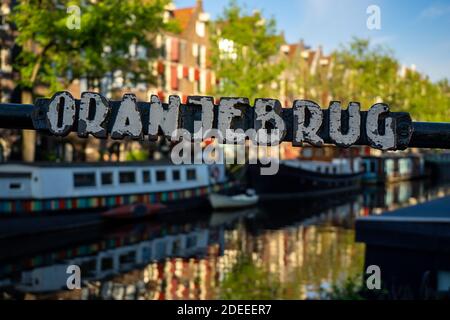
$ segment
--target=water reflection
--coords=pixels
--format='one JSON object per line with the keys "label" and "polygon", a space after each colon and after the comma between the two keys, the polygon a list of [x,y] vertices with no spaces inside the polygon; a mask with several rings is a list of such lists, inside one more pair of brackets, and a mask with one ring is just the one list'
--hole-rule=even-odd
{"label": "water reflection", "polygon": [[[20,241],[0,243],[0,291],[3,298],[48,299],[204,299],[227,298],[276,298],[295,299],[320,298],[334,283],[362,272],[364,263],[364,246],[354,242],[353,224],[356,217],[425,201],[450,193],[446,186],[433,187],[423,182],[403,182],[383,188],[367,188],[363,193],[316,203],[277,204],[272,208],[251,209],[232,213],[217,213],[195,217],[189,217],[189,221],[180,222],[181,218],[172,217],[170,221],[161,220],[120,227],[105,226],[68,234],[41,236],[35,239],[24,239]],[[82,272],[82,290],[66,290],[67,265],[80,265]]]}

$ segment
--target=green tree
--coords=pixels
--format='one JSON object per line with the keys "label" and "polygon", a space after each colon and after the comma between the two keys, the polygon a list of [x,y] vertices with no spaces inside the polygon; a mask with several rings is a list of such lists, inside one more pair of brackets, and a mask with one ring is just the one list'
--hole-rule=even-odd
{"label": "green tree", "polygon": [[419,121],[442,121],[447,122],[450,115],[450,96],[446,93],[445,80],[436,84],[431,82],[430,80],[419,73],[410,71],[406,73],[398,84],[398,99],[399,110],[410,112],[414,120]]}
{"label": "green tree", "polygon": [[[22,48],[16,63],[20,76],[20,83],[23,89],[23,103],[31,103],[38,93],[35,89],[42,85],[52,91],[68,87],[74,80],[83,78],[87,80],[89,88],[100,88],[100,79],[118,71],[126,83],[133,84],[140,82],[152,83],[152,72],[148,59],[156,55],[154,39],[158,32],[169,29],[176,30],[176,27],[164,22],[163,13],[168,0],[106,0],[102,1],[60,0],[22,0],[14,8],[11,18],[18,30],[17,44]],[[24,160],[32,161],[34,157],[34,136],[29,131],[24,137]],[[129,48],[145,48],[144,54],[137,55],[136,51]],[[79,16],[79,27],[70,23],[69,19],[75,19],[75,25]],[[77,6],[75,12],[67,12],[70,6]]]}
{"label": "green tree", "polygon": [[220,82],[215,93],[219,95],[248,97],[251,103],[257,97],[270,97],[274,92],[272,84],[276,82],[283,69],[284,64],[276,57],[283,40],[281,35],[277,34],[275,19],[265,19],[260,12],[247,13],[234,2],[230,2],[222,14],[212,25],[211,39],[212,43],[212,62]]}
{"label": "green tree", "polygon": [[381,46],[377,46],[371,47],[369,40],[355,38],[352,42],[333,53],[334,67],[333,67],[330,87],[333,98],[339,100],[347,102],[352,101],[357,101],[361,102],[363,108],[367,108],[377,101],[382,100],[390,105],[395,104],[396,82],[399,65],[392,52],[388,49]]}
{"label": "green tree", "polygon": [[409,112],[415,121],[448,121],[450,113],[450,100],[448,80],[443,80],[437,83],[430,81],[428,77],[414,70],[401,71],[400,64],[393,54],[391,50],[381,46],[371,46],[369,40],[356,38],[351,42],[333,53],[333,68],[329,86],[333,99],[345,102],[354,101],[361,101],[362,107],[366,109],[376,102],[382,101],[390,105],[392,110]]}
{"label": "green tree", "polygon": [[328,87],[329,85],[327,69],[316,68],[313,73],[307,57],[303,56],[305,52],[301,50],[296,50],[293,57],[286,56],[286,69],[284,75],[281,80],[284,82],[283,87],[286,88],[286,95],[289,100],[293,101],[299,98],[313,100],[324,105],[328,102],[328,97],[325,97],[323,93],[328,92]]}

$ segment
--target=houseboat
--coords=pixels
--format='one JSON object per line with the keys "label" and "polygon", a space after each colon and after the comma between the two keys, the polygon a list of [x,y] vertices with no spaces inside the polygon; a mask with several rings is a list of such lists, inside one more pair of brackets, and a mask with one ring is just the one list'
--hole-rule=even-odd
{"label": "houseboat", "polygon": [[6,163],[0,165],[0,216],[9,216],[13,214],[32,213],[49,213],[59,211],[88,210],[86,211],[100,210],[135,203],[142,203],[146,204],[163,203],[182,204],[187,201],[191,204],[195,202],[202,203],[208,203],[208,194],[229,188],[234,184],[227,180],[224,165],[191,164],[175,165],[167,161],[154,161],[150,162],[115,162],[79,163]]}
{"label": "houseboat", "polygon": [[439,182],[446,182],[450,181],[450,152],[440,152],[438,153],[429,153],[424,156],[425,160],[425,166],[430,173],[432,179]]}
{"label": "houseboat", "polygon": [[257,164],[248,166],[249,184],[251,188],[255,189],[261,200],[270,200],[278,198],[285,198],[310,197],[319,196],[328,193],[336,193],[359,189],[362,172],[360,168],[361,158],[352,156],[352,150],[344,150],[331,147],[316,148],[310,147],[303,147],[298,157],[294,159],[287,159],[279,160],[279,169],[277,173],[273,175],[262,175],[261,172],[262,165]]}
{"label": "houseboat", "polygon": [[362,182],[371,184],[382,183],[387,183],[408,180],[422,177],[426,175],[424,158],[419,154],[407,154],[385,153],[379,156],[364,156],[362,165],[364,173]]}

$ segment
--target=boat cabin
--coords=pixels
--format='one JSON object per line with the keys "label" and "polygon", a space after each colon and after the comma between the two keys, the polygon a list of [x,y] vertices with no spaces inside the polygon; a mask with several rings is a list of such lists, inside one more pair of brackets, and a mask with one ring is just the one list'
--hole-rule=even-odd
{"label": "boat cabin", "polygon": [[386,155],[380,156],[363,156],[363,169],[364,173],[363,180],[367,183],[377,183],[392,182],[412,179],[425,175],[425,168],[423,156],[413,154],[403,155]]}
{"label": "boat cabin", "polygon": [[45,199],[124,195],[131,194],[145,194],[155,192],[165,192],[197,188],[208,186],[226,181],[225,172],[225,167],[221,165],[193,164],[174,165],[168,162],[156,162],[131,162],[77,163],[50,163],[16,164],[10,163],[0,165],[0,199]]}

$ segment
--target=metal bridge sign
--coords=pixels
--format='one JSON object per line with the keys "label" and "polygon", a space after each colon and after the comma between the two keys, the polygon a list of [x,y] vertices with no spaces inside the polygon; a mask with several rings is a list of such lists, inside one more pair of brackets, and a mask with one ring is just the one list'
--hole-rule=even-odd
{"label": "metal bridge sign", "polygon": [[332,101],[327,109],[321,109],[317,103],[307,100],[295,100],[291,108],[283,108],[277,99],[256,99],[253,107],[247,98],[221,98],[216,106],[212,97],[204,96],[189,96],[186,104],[181,103],[180,96],[170,95],[168,103],[163,103],[156,95],[152,95],[149,102],[137,101],[136,96],[132,94],[125,94],[121,101],[112,101],[95,92],[83,92],[80,99],[76,99],[68,92],[64,91],[55,93],[50,99],[38,99],[35,105],[0,104],[0,128],[34,129],[58,136],[64,136],[71,132],[76,132],[81,137],[92,136],[103,139],[109,137],[116,139],[130,138],[155,140],[161,134],[171,140],[180,139],[172,133],[178,130],[183,130],[193,135],[200,129],[204,131],[214,130],[225,137],[231,132],[236,139],[231,141],[224,139],[223,143],[244,143],[243,134],[251,130],[258,131],[277,132],[280,141],[289,141],[297,146],[307,143],[318,147],[325,143],[345,147],[356,145],[366,145],[383,150],[400,150],[410,147],[450,148],[450,123],[438,123],[412,122],[408,112],[391,112],[385,103],[377,103],[370,107],[368,111],[361,111],[359,102],[351,102],[346,109],[338,101]]}
{"label": "metal bridge sign", "polygon": [[133,94],[125,94],[121,101],[110,101],[98,93],[84,92],[79,100],[74,99],[69,92],[58,92],[51,99],[39,100],[38,105],[41,111],[33,118],[36,129],[47,130],[58,136],[63,136],[75,130],[81,138],[90,134],[98,138],[105,138],[109,135],[112,139],[121,139],[125,137],[140,139],[148,138],[154,140],[161,131],[168,139],[173,139],[172,133],[178,129],[184,129],[193,134],[195,121],[200,122],[203,131],[216,129],[225,135],[227,129],[232,131],[253,129],[257,131],[262,129],[279,131],[280,140],[291,141],[295,146],[306,142],[317,147],[326,142],[345,147],[357,144],[367,144],[375,148],[386,150],[403,149],[407,147],[412,132],[411,119],[407,113],[391,113],[387,104],[377,103],[366,112],[360,111],[360,103],[352,102],[345,111],[339,102],[333,101],[328,109],[322,109],[315,102],[307,100],[296,100],[291,108],[283,108],[277,99],[256,99],[254,106],[250,106],[247,98],[221,98],[217,107],[212,97],[200,96],[188,97],[187,104],[183,105],[179,96],[170,96],[168,104],[162,103],[158,97],[153,95],[150,102],[138,102]]}

